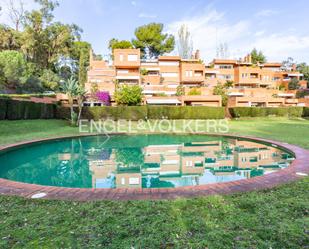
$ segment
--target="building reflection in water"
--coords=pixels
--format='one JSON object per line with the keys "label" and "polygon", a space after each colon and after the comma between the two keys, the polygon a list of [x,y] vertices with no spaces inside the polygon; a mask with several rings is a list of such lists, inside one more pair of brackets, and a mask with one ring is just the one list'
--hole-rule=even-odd
{"label": "building reflection in water", "polygon": [[123,148],[103,148],[96,151],[88,151],[87,159],[89,162],[89,170],[91,171],[93,188],[166,188],[183,186],[202,185],[210,183],[230,181],[249,178],[273,172],[288,166],[293,158],[288,154],[283,151],[276,148],[254,142],[235,139],[217,139],[219,140],[208,141],[188,142],[169,144],[148,145],[143,147]]}

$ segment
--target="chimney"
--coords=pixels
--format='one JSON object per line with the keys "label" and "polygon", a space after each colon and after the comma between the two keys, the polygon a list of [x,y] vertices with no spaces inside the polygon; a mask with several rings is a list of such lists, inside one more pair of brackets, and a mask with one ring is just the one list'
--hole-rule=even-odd
{"label": "chimney", "polygon": [[252,58],[250,52],[248,55],[248,62],[251,63],[252,63]]}
{"label": "chimney", "polygon": [[198,60],[200,59],[200,51],[198,48],[195,53],[195,59]]}

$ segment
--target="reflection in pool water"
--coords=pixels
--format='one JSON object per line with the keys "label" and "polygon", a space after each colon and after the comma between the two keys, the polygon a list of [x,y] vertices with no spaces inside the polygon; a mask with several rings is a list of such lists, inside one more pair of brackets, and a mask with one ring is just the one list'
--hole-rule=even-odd
{"label": "reflection in pool water", "polygon": [[116,135],[108,139],[104,136],[86,137],[53,141],[31,145],[0,154],[0,177],[22,182],[53,186],[91,188],[169,188],[183,186],[202,185],[210,183],[230,181],[258,176],[276,171],[286,167],[290,164],[293,158],[290,154],[275,147],[246,140],[202,135],[142,135],[128,136]]}

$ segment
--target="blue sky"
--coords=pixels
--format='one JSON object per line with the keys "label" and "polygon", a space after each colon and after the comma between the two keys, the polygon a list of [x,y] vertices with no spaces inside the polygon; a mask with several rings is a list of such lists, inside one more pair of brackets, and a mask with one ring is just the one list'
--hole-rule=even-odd
{"label": "blue sky", "polygon": [[[217,44],[228,43],[230,57],[235,58],[243,56],[254,47],[263,51],[269,60],[276,61],[281,61],[289,56],[293,57],[298,62],[309,61],[309,0],[291,0],[272,1],[261,0],[257,1],[223,0],[206,1],[200,0],[63,0],[59,0],[60,5],[55,11],[55,18],[66,23],[76,23],[84,30],[82,38],[91,43],[96,53],[108,54],[107,46],[108,40],[114,37],[121,39],[131,39],[134,34],[134,29],[138,26],[152,22],[159,22],[164,23],[166,32],[176,34],[180,24],[186,24],[192,33],[194,49],[201,49],[202,58],[208,62],[215,56]],[[27,0],[28,9],[34,6],[31,0]],[[0,19],[5,22],[5,14]],[[173,52],[177,54],[177,49]]]}

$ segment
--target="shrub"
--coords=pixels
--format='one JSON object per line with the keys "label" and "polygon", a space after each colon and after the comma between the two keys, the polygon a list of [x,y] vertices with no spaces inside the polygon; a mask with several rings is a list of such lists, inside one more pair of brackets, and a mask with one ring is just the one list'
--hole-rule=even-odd
{"label": "shrub", "polygon": [[103,119],[111,119],[116,120],[123,119],[134,120],[145,119],[147,116],[147,106],[124,106],[112,107],[105,106],[101,107],[85,107],[82,116],[87,119],[92,119],[96,120]]}
{"label": "shrub", "polygon": [[229,108],[230,114],[231,112],[232,117],[236,118],[241,117],[256,117],[275,116],[282,116],[297,117],[301,117],[303,113],[303,108],[301,107],[235,107],[233,108]]}
{"label": "shrub", "polygon": [[7,104],[6,115],[5,117],[9,120],[30,119],[45,119],[54,118],[55,116],[55,106],[52,104],[36,103],[28,101],[22,101],[7,99]]}
{"label": "shrub", "polygon": [[303,110],[303,117],[309,117],[309,107],[304,107]]}
{"label": "shrub", "polygon": [[183,118],[186,119],[224,119],[225,115],[224,108],[222,107],[216,107],[196,106],[184,106],[184,111]]}
{"label": "shrub", "polygon": [[131,106],[138,105],[141,103],[142,99],[142,89],[140,86],[136,85],[131,85],[133,86],[127,85],[121,85],[115,92],[115,100],[118,105],[126,105]]}
{"label": "shrub", "polygon": [[[125,119],[129,120],[150,119],[164,119],[162,118],[171,119],[224,119],[225,115],[223,107],[216,107],[194,106],[148,106],[123,106],[111,107],[107,106],[97,107],[85,107],[81,116],[86,119],[92,119],[96,120],[109,118],[114,120]],[[61,107],[57,109],[57,118],[69,118],[69,113],[68,108]]]}
{"label": "shrub", "polygon": [[0,120],[4,120],[6,118],[7,108],[7,100],[5,99],[0,99]]}
{"label": "shrub", "polygon": [[190,90],[188,93],[188,95],[201,95],[201,89],[195,87],[191,89]]}
{"label": "shrub", "polygon": [[97,96],[98,101],[102,102],[104,105],[109,106],[110,106],[110,95],[108,91],[100,91],[96,93],[96,98]]}

